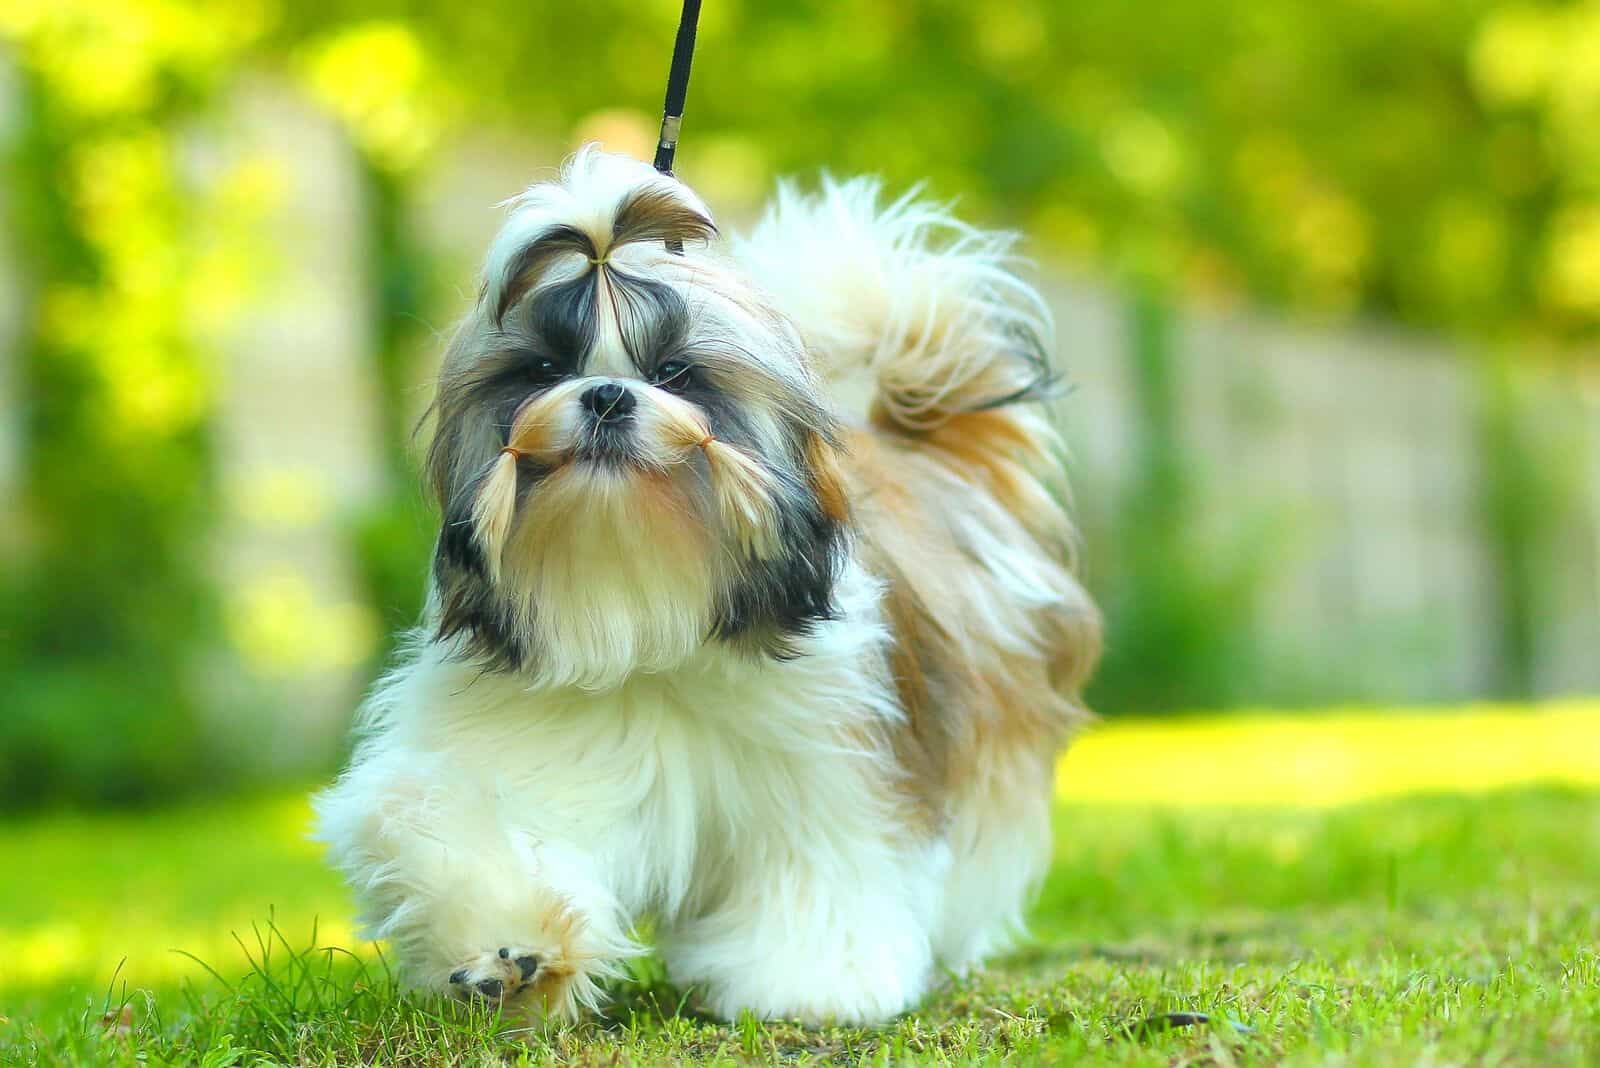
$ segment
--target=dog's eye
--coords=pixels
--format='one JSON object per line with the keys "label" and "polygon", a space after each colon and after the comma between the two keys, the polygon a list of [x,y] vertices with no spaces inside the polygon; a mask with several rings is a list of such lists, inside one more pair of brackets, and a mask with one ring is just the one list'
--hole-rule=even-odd
{"label": "dog's eye", "polygon": [[692,376],[692,366],[686,362],[679,360],[671,360],[660,365],[656,370],[653,382],[659,387],[672,392],[680,392],[689,386]]}
{"label": "dog's eye", "polygon": [[564,377],[564,369],[557,361],[546,357],[533,359],[528,366],[528,376],[535,384],[543,386],[552,385]]}

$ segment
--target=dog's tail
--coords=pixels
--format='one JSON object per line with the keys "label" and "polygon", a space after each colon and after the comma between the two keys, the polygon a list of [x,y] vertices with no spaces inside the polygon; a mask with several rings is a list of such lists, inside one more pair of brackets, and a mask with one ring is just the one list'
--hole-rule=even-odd
{"label": "dog's tail", "polygon": [[[1013,235],[974,229],[914,193],[881,207],[879,182],[865,177],[841,182],[826,177],[814,195],[784,183],[767,215],[736,251],[755,277],[799,327],[822,375],[835,385],[841,401],[881,429],[920,435],[938,429],[963,416],[1004,411],[1049,395],[1056,382],[1049,361],[1054,327],[1044,299],[1014,272]],[[996,428],[1010,419],[978,421]]]}
{"label": "dog's tail", "polygon": [[[889,577],[896,633],[922,635],[910,647],[930,649],[943,639],[966,651],[930,662],[929,671],[949,672],[959,662],[1009,664],[1014,652],[973,653],[963,642],[1007,644],[1031,629],[1055,687],[1074,701],[1098,654],[1098,619],[1083,590],[1067,571],[1077,540],[1068,516],[1064,453],[1046,400],[1055,393],[1053,320],[1041,295],[1015,273],[1014,237],[975,229],[913,193],[883,206],[876,180],[824,181],[815,194],[782,185],[772,209],[734,252],[801,333],[817,370],[830,384],[847,420],[866,430],[842,466],[853,479],[860,526],[880,573]],[[1023,622],[969,626],[960,617],[996,588],[1023,607]],[[941,559],[936,529],[952,530],[960,553]],[[1015,685],[1016,672],[1009,665],[998,672]],[[944,590],[969,590],[950,603]]]}

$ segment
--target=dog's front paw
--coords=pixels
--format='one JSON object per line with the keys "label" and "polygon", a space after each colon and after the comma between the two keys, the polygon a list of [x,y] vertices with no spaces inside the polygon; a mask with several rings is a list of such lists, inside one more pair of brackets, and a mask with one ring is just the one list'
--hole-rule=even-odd
{"label": "dog's front paw", "polygon": [[481,999],[493,1002],[506,1002],[537,982],[541,966],[540,955],[532,951],[509,947],[501,947],[495,951],[482,954],[453,971],[449,976],[450,992],[457,998],[469,1001]]}

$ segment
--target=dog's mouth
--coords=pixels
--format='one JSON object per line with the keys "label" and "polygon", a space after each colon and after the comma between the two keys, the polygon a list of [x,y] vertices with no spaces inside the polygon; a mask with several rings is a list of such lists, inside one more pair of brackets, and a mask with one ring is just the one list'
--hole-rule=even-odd
{"label": "dog's mouth", "polygon": [[649,466],[633,419],[592,423],[581,431],[568,454],[568,462],[615,468],[645,468]]}

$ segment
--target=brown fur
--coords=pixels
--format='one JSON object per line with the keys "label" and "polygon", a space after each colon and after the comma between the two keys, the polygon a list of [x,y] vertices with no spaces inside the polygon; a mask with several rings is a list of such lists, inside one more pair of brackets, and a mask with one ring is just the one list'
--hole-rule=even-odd
{"label": "brown fur", "polygon": [[[920,811],[937,812],[949,799],[970,791],[986,769],[1031,754],[1046,764],[1085,715],[1078,694],[1098,654],[1098,618],[1064,567],[1066,518],[1032,472],[1044,461],[1034,438],[1005,411],[960,415],[926,433],[897,432],[881,426],[849,435],[845,468],[865,562],[886,584],[885,611],[895,641],[890,664],[906,718],[905,728],[890,742],[906,773],[904,790]],[[952,510],[971,508],[981,494],[1002,507],[1025,527],[1032,552],[1055,564],[1062,587],[1076,593],[1081,603],[1061,618],[1036,611],[1028,621],[1041,637],[1037,655],[1023,655],[1007,646],[1010,635],[981,633],[962,597],[962,590],[988,589],[993,581],[980,562],[962,548],[944,517]],[[1017,783],[1016,789],[1036,790],[1038,785]]]}
{"label": "brown fur", "polygon": [[612,241],[610,247],[600,249],[602,256],[612,247],[643,241],[665,242],[708,241],[717,231],[712,221],[692,208],[672,192],[659,189],[641,189],[630,193],[617,207],[612,225]]}
{"label": "brown fur", "polygon": [[843,462],[839,448],[819,433],[808,434],[806,459],[814,490],[823,513],[835,522],[845,522],[849,516],[848,493]]}

